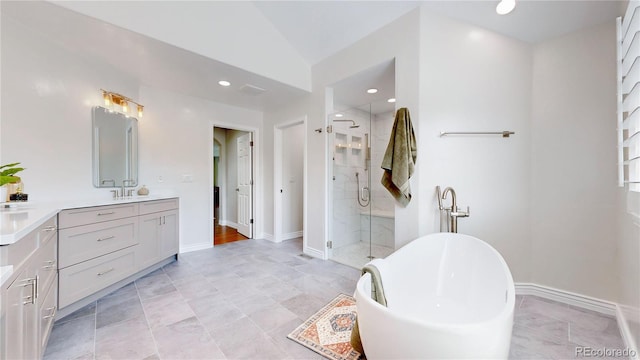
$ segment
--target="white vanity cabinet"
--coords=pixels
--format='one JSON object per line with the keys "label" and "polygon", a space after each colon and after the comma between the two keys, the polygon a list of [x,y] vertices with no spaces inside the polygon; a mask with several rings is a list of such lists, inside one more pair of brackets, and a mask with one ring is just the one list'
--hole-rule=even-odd
{"label": "white vanity cabinet", "polygon": [[178,223],[178,199],[168,199],[141,203],[139,221],[140,226],[139,231],[138,259],[139,263],[139,269],[143,269],[159,261],[178,253],[178,245],[179,230]]}
{"label": "white vanity cabinet", "polygon": [[0,341],[0,359],[36,359],[41,358],[44,352],[53,323],[53,319],[57,310],[57,299],[55,295],[57,288],[57,220],[55,216],[13,244],[0,246],[0,256],[3,263],[13,267],[13,271],[10,277],[3,283],[1,291],[2,312],[3,320],[1,325],[3,337]]}
{"label": "white vanity cabinet", "polygon": [[137,272],[134,247],[138,242],[138,203],[132,203],[126,204],[64,210],[59,213],[59,277],[59,301],[61,309]]}
{"label": "white vanity cabinet", "polygon": [[94,297],[103,295],[108,291],[112,291],[124,281],[131,281],[156,267],[161,266],[160,262],[178,254],[178,214],[179,202],[178,198],[132,202],[124,204],[100,206],[63,210],[59,214],[59,303],[64,315],[93,299]]}

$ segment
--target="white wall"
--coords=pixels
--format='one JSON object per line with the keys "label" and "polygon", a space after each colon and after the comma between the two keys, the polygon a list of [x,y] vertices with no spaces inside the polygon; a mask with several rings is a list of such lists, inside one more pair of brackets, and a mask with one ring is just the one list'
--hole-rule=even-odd
{"label": "white wall", "polygon": [[32,202],[111,196],[108,189],[97,189],[93,187],[92,174],[92,129],[91,110],[93,106],[103,104],[100,88],[112,89],[138,99],[138,87],[135,80],[99,62],[94,62],[70,52],[50,41],[45,36],[21,25],[3,14],[1,25],[1,101],[2,105],[0,117],[1,136],[0,163],[21,162],[26,169],[20,175],[25,185],[24,189]]}
{"label": "white wall", "polygon": [[283,129],[282,134],[283,143],[282,180],[282,190],[283,188],[282,201],[283,212],[282,221],[282,231],[285,235],[301,233],[303,229],[303,197],[304,163],[304,124],[299,124]]}
{"label": "white wall", "polygon": [[[418,144],[418,167],[420,171],[420,234],[439,232],[439,215],[435,189],[437,185],[454,187],[460,207],[470,206],[471,217],[458,219],[459,232],[475,236],[494,246],[505,258],[516,281],[528,281],[530,273],[529,194],[530,175],[530,148],[531,50],[528,44],[467,24],[433,14],[422,8],[420,40],[421,58],[420,78],[421,94],[419,125],[416,133]],[[441,131],[499,131],[514,130],[516,135],[507,139],[497,136],[438,137]]]}
{"label": "white wall", "polygon": [[[329,156],[327,150],[327,134],[324,130],[328,124],[326,116],[332,110],[332,96],[330,91],[325,95],[329,86],[363,70],[395,58],[396,70],[396,91],[397,107],[410,107],[414,116],[419,117],[418,100],[420,95],[418,89],[419,48],[418,37],[409,34],[419,34],[419,10],[411,12],[368,36],[355,44],[313,66],[312,71],[313,90],[310,98],[306,99],[309,118],[308,134],[309,196],[307,207],[309,222],[307,247],[306,252],[316,256],[322,256],[328,236],[327,222],[329,209],[326,198],[329,178],[328,174]],[[396,238],[405,241],[417,237],[419,220],[417,209],[417,200],[406,209],[396,210]],[[418,194],[420,190],[416,183],[419,174],[415,175],[413,188],[414,194]],[[324,129],[322,133],[313,132],[318,128]],[[299,104],[292,104],[292,109],[296,109]]]}
{"label": "white wall", "polygon": [[535,283],[604,299],[617,299],[616,262],[616,239],[619,211],[616,162],[616,72],[615,23],[608,24],[577,32],[538,45],[534,47],[531,183],[532,225],[532,279]]}
{"label": "white wall", "polygon": [[184,2],[180,1],[146,2],[126,2],[117,7],[107,1],[53,1],[55,4],[167,43],[193,52],[281,82],[307,91],[311,89],[310,67],[281,34],[250,1],[206,1]]}
{"label": "white wall", "polygon": [[[2,93],[0,162],[21,161],[27,169],[21,173],[26,191],[34,202],[110,197],[108,189],[93,188],[91,174],[91,107],[103,103],[99,89],[104,88],[119,92],[138,100],[146,106],[144,116],[139,123],[140,184],[146,184],[152,193],[167,192],[180,196],[180,251],[191,250],[211,246],[212,166],[213,127],[212,121],[236,123],[243,126],[261,127],[263,114],[168,91],[140,86],[134,78],[114,70],[95,59],[59,46],[44,34],[36,33],[4,16],[2,20],[1,79]],[[183,183],[181,175],[192,175],[193,183]],[[256,206],[261,214],[262,201],[259,195]],[[256,180],[261,182],[261,169]]]}

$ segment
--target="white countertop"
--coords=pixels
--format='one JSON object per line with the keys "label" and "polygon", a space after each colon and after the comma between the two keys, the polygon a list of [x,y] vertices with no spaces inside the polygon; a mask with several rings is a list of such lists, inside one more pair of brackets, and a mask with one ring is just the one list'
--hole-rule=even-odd
{"label": "white countertop", "polygon": [[13,271],[13,266],[11,265],[7,265],[9,266],[0,266],[0,284],[4,284],[5,281],[12,275]]}
{"label": "white countertop", "polygon": [[61,210],[87,207],[111,205],[175,198],[177,196],[169,195],[151,195],[147,196],[136,196],[119,199],[112,199],[104,198],[94,199],[72,200],[67,202],[49,203],[15,203],[15,207],[7,208],[0,208],[0,246],[12,244],[37,228]]}

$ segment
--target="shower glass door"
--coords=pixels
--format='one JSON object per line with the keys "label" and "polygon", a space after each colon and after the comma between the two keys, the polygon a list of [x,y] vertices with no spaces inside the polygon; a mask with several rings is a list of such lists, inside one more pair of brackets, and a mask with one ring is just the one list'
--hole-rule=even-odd
{"label": "shower glass door", "polygon": [[377,114],[373,113],[374,104],[367,105],[336,112],[329,115],[329,123],[332,127],[329,144],[330,157],[332,161],[331,174],[331,190],[332,211],[330,231],[330,259],[356,268],[360,268],[375,257],[384,257],[394,251],[394,221],[393,216],[394,206],[393,199],[380,184],[382,173],[381,164],[393,123],[393,110]]}

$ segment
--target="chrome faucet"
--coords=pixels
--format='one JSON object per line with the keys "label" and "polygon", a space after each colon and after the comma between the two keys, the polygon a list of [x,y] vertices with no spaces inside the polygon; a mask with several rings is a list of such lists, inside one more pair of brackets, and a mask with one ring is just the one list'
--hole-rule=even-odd
{"label": "chrome faucet", "polygon": [[[438,185],[436,188],[438,196],[439,206],[439,210],[446,210],[450,221],[450,232],[457,233],[457,221],[459,217],[469,217],[470,213],[469,207],[468,206],[466,212],[459,209],[457,205],[456,193],[454,189],[450,187],[445,188],[445,189],[440,196],[440,188]],[[446,200],[447,196],[450,192],[451,196],[451,207],[445,208],[442,204],[442,200]]]}
{"label": "chrome faucet", "polygon": [[130,184],[135,181],[134,180],[128,179],[124,179],[122,182],[120,194],[120,197],[123,198],[126,196],[125,193],[125,183],[129,183]]}

